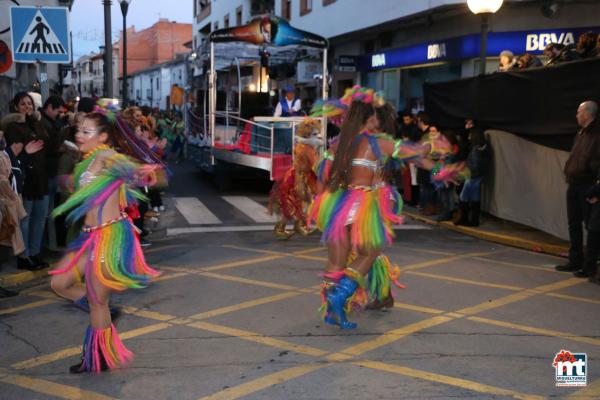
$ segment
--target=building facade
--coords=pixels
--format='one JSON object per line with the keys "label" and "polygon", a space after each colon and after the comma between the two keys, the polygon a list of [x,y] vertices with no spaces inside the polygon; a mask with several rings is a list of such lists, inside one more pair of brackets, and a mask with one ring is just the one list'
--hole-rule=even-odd
{"label": "building facade", "polygon": [[[39,90],[39,79],[40,75],[39,66],[34,63],[13,63],[11,67],[5,72],[0,74],[0,116],[8,112],[8,105],[13,96],[19,91],[28,90]],[[12,41],[10,29],[10,14],[9,10],[10,6],[17,5],[13,1],[0,1],[0,40],[10,49],[12,45]],[[47,64],[47,78],[49,87],[52,92],[61,92],[62,64]],[[75,0],[19,0],[18,4],[22,6],[31,6],[54,7],[62,6],[70,8]]]}
{"label": "building facade", "polygon": [[173,98],[178,96],[175,92],[184,90],[188,81],[188,71],[186,57],[180,56],[178,59],[153,66],[144,70],[131,74],[128,81],[130,101],[140,106],[148,106],[162,110],[166,110],[180,107],[181,103]]}
{"label": "building facade", "polygon": [[[405,1],[371,0],[366,8],[364,0],[284,0],[262,1],[222,0],[195,0],[194,37],[196,49],[201,47],[212,29],[224,27],[227,21],[231,26],[236,25],[239,8],[243,25],[253,15],[251,10],[272,10],[274,14],[287,18],[292,26],[326,37],[330,41],[329,58],[329,69],[332,76],[330,95],[339,97],[348,86],[358,83],[384,91],[386,97],[399,109],[422,109],[422,83],[456,79],[473,76],[479,68],[480,17],[471,13],[464,0],[417,0]],[[503,6],[490,20],[486,72],[497,70],[499,51],[510,50],[516,55],[527,52],[540,56],[544,46],[550,42],[572,44],[580,33],[589,30],[600,31],[600,3],[584,0],[557,1],[521,0],[505,0]]]}
{"label": "building facade", "polygon": [[[70,82],[77,90],[80,97],[100,97],[104,96],[104,82],[105,78],[104,61],[104,47],[102,45],[98,53],[94,53],[80,57],[75,63],[70,77]],[[119,96],[118,72],[120,63],[118,58],[119,50],[118,45],[113,45],[113,57],[112,61],[113,75],[113,95]]]}
{"label": "building facade", "polygon": [[[136,32],[135,27],[127,28],[127,70],[128,75],[145,70],[159,64],[173,60],[180,54],[185,54],[189,53],[189,49],[184,45],[192,40],[192,24],[188,24],[172,22],[167,19],[161,18],[158,22],[146,29]],[[119,49],[118,58],[121,64],[123,57],[122,41],[123,39],[123,33],[122,31],[118,44]],[[122,71],[119,71],[118,78],[122,78]]]}

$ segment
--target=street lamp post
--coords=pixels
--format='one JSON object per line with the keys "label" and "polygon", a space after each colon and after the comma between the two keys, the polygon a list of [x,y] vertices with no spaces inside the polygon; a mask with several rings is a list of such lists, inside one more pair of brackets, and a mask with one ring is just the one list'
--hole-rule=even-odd
{"label": "street lamp post", "polygon": [[123,107],[127,107],[128,99],[127,62],[127,31],[126,18],[128,10],[129,4],[132,0],[121,0],[120,3],[121,10],[123,17],[123,29],[122,52],[123,56],[122,61],[122,98]]}
{"label": "street lamp post", "polygon": [[484,76],[485,72],[487,51],[487,37],[489,26],[489,17],[500,9],[503,3],[503,0],[467,0],[468,8],[475,14],[479,14],[481,17],[481,31],[480,54],[480,65],[479,74]]}
{"label": "street lamp post", "polygon": [[111,15],[111,8],[112,0],[103,0],[102,2],[104,6],[104,19],[105,41],[105,51],[104,55],[105,73],[104,80],[105,92],[105,96],[109,98],[113,98],[113,70],[112,66],[113,64],[112,55],[113,57],[111,30],[112,32]]}

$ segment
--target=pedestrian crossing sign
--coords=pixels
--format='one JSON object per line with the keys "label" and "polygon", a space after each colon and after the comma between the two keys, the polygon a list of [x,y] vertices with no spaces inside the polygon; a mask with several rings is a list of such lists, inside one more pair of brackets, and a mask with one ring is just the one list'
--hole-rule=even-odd
{"label": "pedestrian crossing sign", "polygon": [[67,63],[71,62],[68,17],[68,9],[64,7],[33,7],[11,6],[10,12],[13,58],[15,62],[28,63],[40,62],[45,63]]}

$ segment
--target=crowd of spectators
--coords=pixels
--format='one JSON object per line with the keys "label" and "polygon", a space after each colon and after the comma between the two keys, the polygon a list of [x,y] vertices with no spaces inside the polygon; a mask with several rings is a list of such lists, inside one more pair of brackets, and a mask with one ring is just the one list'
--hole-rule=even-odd
{"label": "crowd of spectators", "polygon": [[427,143],[442,138],[449,142],[452,150],[447,154],[440,154],[432,153],[428,156],[433,160],[445,163],[454,163],[465,162],[471,171],[471,178],[460,185],[450,184],[439,187],[435,187],[431,182],[429,171],[417,167],[410,162],[403,168],[396,182],[405,202],[410,205],[417,207],[423,215],[430,216],[437,215],[437,221],[447,221],[452,220],[457,225],[480,226],[480,187],[490,168],[491,160],[491,150],[481,130],[476,127],[473,119],[467,119],[463,130],[458,131],[446,130],[441,132],[426,112],[420,112],[415,116],[409,112],[405,112],[400,115],[396,137],[415,142]]}
{"label": "crowd of spectators", "polygon": [[[49,96],[43,104],[35,103],[41,97],[34,93],[20,92],[11,100],[10,113],[0,118],[0,244],[10,246],[15,257],[17,269],[35,271],[50,267],[43,255],[67,245],[67,229],[64,218],[50,219],[50,211],[69,197],[71,188],[66,178],[72,174],[75,166],[82,158],[77,148],[75,135],[84,115],[93,111],[96,104],[94,99],[84,97],[76,104],[66,104],[60,96]],[[123,116],[142,141],[154,152],[165,161],[180,161],[184,155],[183,121],[180,115],[174,112],[160,112],[147,107],[131,107],[123,111]],[[140,188],[150,200],[149,204],[142,202],[140,206],[140,218],[134,221],[140,232],[142,247],[148,246],[147,235],[151,232],[145,227],[144,220],[150,218],[156,222],[164,208],[160,191],[156,189]],[[13,296],[15,292],[0,288],[0,297]]]}
{"label": "crowd of spectators", "polygon": [[500,53],[498,71],[503,72],[514,70],[522,70],[547,66],[557,65],[564,62],[600,57],[600,35],[594,31],[589,31],[580,35],[576,44],[566,45],[559,43],[550,43],[544,48],[545,64],[536,56],[529,53],[525,53],[519,56],[515,56],[511,51],[505,50]]}
{"label": "crowd of spectators", "polygon": [[[450,184],[439,187],[432,185],[428,171],[419,169],[410,163],[403,168],[396,183],[406,203],[417,207],[423,215],[432,216],[437,215],[437,221],[453,221],[455,225],[479,226],[481,209],[481,185],[491,171],[493,157],[491,149],[482,131],[472,119],[466,119],[464,129],[455,131],[450,130],[440,131],[435,124],[425,112],[420,112],[415,116],[407,112],[401,114],[396,137],[415,142],[427,143],[442,136],[451,144],[451,151],[447,154],[429,154],[430,159],[448,163],[465,162],[470,171],[470,178],[460,185]],[[600,284],[600,273],[598,269],[598,262],[600,258],[600,124],[598,103],[591,101],[585,101],[578,108],[576,118],[580,129],[575,137],[575,141],[564,169],[567,186],[567,211],[570,247],[568,263],[555,267],[559,271],[571,271],[578,278],[587,278],[592,282]],[[587,239],[584,247],[584,228],[587,232]]]}

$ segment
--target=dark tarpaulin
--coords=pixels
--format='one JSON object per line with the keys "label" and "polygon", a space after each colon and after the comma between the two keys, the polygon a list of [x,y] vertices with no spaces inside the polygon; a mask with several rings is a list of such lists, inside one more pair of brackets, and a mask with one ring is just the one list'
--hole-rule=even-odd
{"label": "dark tarpaulin", "polygon": [[443,128],[463,128],[465,118],[473,118],[481,128],[502,130],[513,133],[526,139],[555,149],[570,150],[574,134],[579,130],[575,117],[578,105],[585,100],[600,101],[600,58],[596,58],[554,66],[522,71],[506,72],[440,83],[424,83],[425,109],[435,123]]}

